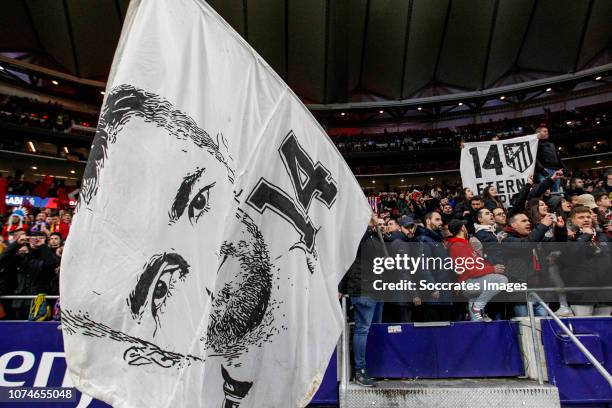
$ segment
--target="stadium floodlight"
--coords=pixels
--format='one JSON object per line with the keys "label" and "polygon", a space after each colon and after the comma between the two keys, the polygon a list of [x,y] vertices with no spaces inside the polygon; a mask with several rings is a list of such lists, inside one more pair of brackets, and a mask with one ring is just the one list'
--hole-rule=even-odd
{"label": "stadium floodlight", "polygon": [[54,80],[51,81],[53,85],[57,85],[60,83],[58,81]]}
{"label": "stadium floodlight", "polygon": [[379,110],[379,114],[383,114],[384,112],[384,110]]}
{"label": "stadium floodlight", "polygon": [[546,89],[546,92],[548,92],[552,91],[552,88],[550,87]]}
{"label": "stadium floodlight", "polygon": [[3,71],[4,69],[4,67],[0,65],[0,71]]}
{"label": "stadium floodlight", "polygon": [[28,145],[30,149],[33,153],[36,153],[36,150],[34,145],[32,141],[28,141]]}
{"label": "stadium floodlight", "polygon": [[458,105],[458,106],[462,106],[463,104],[463,102],[459,102]]}
{"label": "stadium floodlight", "polygon": [[345,112],[341,112],[340,114],[341,116],[345,116],[347,114]]}
{"label": "stadium floodlight", "polygon": [[37,170],[38,169],[37,166],[32,166],[31,169],[33,170]]}
{"label": "stadium floodlight", "polygon": [[105,95],[105,91],[100,91],[101,96],[102,95]]}
{"label": "stadium floodlight", "polygon": [[418,107],[417,110],[420,111],[422,110],[422,107]]}
{"label": "stadium floodlight", "polygon": [[75,174],[76,173],[75,170],[70,170],[70,174]]}
{"label": "stadium floodlight", "polygon": [[500,95],[500,100],[504,100],[506,98],[503,94],[501,97]]}
{"label": "stadium floodlight", "polygon": [[602,79],[602,76],[598,76],[594,79],[598,81]]}

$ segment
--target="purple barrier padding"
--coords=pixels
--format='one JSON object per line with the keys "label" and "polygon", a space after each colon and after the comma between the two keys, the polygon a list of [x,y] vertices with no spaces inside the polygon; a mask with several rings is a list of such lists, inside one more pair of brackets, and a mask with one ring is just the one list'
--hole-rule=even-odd
{"label": "purple barrier padding", "polygon": [[497,321],[491,323],[469,322],[453,322],[449,326],[433,327],[416,327],[412,324],[380,324],[372,325],[368,339],[366,355],[367,370],[371,376],[381,378],[451,378],[474,377],[514,377],[525,375],[518,343],[518,326],[517,322]]}
{"label": "purple barrier padding", "polygon": [[[566,404],[602,403],[612,404],[612,390],[601,374],[589,363],[582,358],[581,353],[565,335],[561,329],[553,320],[542,321],[542,337],[547,365],[549,382],[558,387],[561,401]],[[595,317],[591,318],[578,318],[562,319],[563,323],[567,325],[571,324],[574,333],[591,353],[601,362],[608,372],[612,372],[612,317]]]}
{"label": "purple barrier padding", "polygon": [[[31,387],[37,382],[37,386],[54,387],[61,387],[66,373],[62,333],[57,328],[58,322],[40,322],[4,321],[0,324],[0,386]],[[336,352],[334,352],[318,392],[313,397],[312,404],[338,405],[337,367]],[[81,399],[81,393],[77,391],[76,402],[68,403],[54,403],[48,405],[59,408],[75,408]],[[95,408],[111,408],[106,404],[97,400],[92,400],[87,404],[83,403],[82,407]],[[41,408],[45,404],[35,403],[19,403],[19,408]],[[14,406],[14,404],[0,403],[0,407]]]}
{"label": "purple barrier padding", "polygon": [[[57,328],[58,322],[8,322],[0,322],[0,378],[1,386],[26,387],[33,387],[36,380],[37,386],[52,387],[61,387],[66,373],[62,333]],[[82,397],[88,401],[90,397],[82,396],[78,390],[76,402],[68,403],[54,403],[48,405],[59,408],[72,408],[77,406]],[[45,405],[40,403],[21,403],[17,404],[9,403],[4,404],[0,403],[0,407],[18,406],[22,408],[35,407],[39,408]],[[97,400],[92,400],[89,404],[83,403],[82,407],[97,408],[109,408],[109,406]]]}
{"label": "purple barrier padding", "polygon": [[334,351],[321,384],[317,392],[311,401],[311,405],[337,405],[339,397],[338,394],[337,361],[337,352]]}

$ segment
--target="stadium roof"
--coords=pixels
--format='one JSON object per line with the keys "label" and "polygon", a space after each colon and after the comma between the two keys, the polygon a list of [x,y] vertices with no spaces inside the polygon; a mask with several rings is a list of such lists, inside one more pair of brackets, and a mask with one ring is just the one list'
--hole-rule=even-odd
{"label": "stadium roof", "polygon": [[[210,4],[255,48],[307,103],[327,103],[407,99],[474,91],[571,73],[611,62],[609,54],[612,37],[612,0],[247,0],[210,0]],[[9,0],[2,3],[3,11],[0,15],[0,54],[89,79],[105,80],[108,73],[129,0]]]}

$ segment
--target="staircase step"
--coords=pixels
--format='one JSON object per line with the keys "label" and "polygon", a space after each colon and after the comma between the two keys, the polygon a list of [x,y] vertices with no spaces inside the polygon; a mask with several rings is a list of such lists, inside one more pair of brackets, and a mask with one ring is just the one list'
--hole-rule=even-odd
{"label": "staircase step", "polygon": [[399,380],[386,380],[377,382],[377,387],[371,388],[365,388],[353,383],[349,383],[342,408],[399,408],[410,407],[455,408],[459,407],[482,408],[560,408],[558,388],[549,384],[540,385],[536,382],[524,379],[489,379]]}

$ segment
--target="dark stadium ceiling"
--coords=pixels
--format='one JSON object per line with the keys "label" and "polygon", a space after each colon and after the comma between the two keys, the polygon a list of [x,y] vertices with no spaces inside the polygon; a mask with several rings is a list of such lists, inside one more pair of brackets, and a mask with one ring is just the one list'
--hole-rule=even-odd
{"label": "dark stadium ceiling", "polygon": [[[611,62],[609,54],[612,37],[612,0],[209,0],[210,4],[251,44],[306,102],[319,104],[387,100],[399,100],[473,91],[570,73]],[[104,80],[108,73],[129,0],[4,0],[0,17],[0,53],[82,78]]]}

